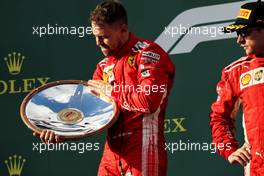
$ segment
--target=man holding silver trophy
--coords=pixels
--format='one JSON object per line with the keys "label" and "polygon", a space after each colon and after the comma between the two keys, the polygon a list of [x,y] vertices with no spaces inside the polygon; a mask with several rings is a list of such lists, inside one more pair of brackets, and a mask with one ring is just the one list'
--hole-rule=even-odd
{"label": "man holding silver trophy", "polygon": [[[117,120],[108,130],[107,138],[102,159],[98,171],[98,176],[111,175],[156,176],[154,175],[165,176],[167,168],[167,155],[165,150],[164,127],[164,123],[165,113],[171,88],[172,88],[175,71],[175,67],[167,54],[162,48],[152,41],[138,38],[128,30],[127,12],[120,2],[113,0],[107,0],[96,6],[90,17],[94,36],[97,44],[106,58],[99,62],[93,76],[93,80],[88,81],[89,86],[99,91],[100,96],[111,96],[115,101],[119,110],[119,115]],[[42,141],[46,143],[51,142],[62,142],[64,139],[50,130],[43,130],[39,136]]]}

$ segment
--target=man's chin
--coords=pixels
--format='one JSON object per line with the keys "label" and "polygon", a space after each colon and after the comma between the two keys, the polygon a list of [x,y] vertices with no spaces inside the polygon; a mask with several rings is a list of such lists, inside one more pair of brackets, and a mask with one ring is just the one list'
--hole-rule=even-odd
{"label": "man's chin", "polygon": [[112,52],[109,50],[101,50],[104,56],[107,56],[105,57],[112,55]]}
{"label": "man's chin", "polygon": [[246,55],[253,55],[254,53],[252,51],[246,50],[245,51]]}
{"label": "man's chin", "polygon": [[102,54],[107,57],[108,55],[109,57],[109,52],[103,51],[102,49]]}

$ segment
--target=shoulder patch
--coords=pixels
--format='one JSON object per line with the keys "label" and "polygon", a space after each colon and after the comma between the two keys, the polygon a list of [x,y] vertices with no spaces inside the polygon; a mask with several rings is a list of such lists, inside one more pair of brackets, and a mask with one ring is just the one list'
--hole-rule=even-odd
{"label": "shoulder patch", "polygon": [[133,46],[132,51],[135,52],[139,52],[149,46],[150,44],[145,41],[139,41]]}

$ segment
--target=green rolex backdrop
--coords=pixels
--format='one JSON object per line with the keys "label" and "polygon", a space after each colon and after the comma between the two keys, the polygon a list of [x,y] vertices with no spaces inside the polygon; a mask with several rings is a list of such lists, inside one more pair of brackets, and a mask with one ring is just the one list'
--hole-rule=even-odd
{"label": "green rolex backdrop", "polygon": [[[43,146],[38,139],[33,136],[31,131],[23,124],[19,112],[20,105],[24,97],[34,88],[52,81],[68,79],[87,80],[91,78],[96,65],[103,57],[95,44],[95,40],[91,33],[89,14],[100,1],[94,0],[70,1],[55,0],[39,1],[27,0],[1,0],[0,5],[0,107],[1,113],[0,120],[0,175],[51,176],[61,175],[68,176],[96,175],[103,149],[105,138],[105,133],[100,135],[68,143],[67,147],[63,148],[56,146]],[[168,153],[168,176],[188,176],[201,175],[206,176],[243,175],[243,168],[237,165],[230,165],[216,153],[211,143],[211,135],[208,116],[211,104],[216,98],[215,87],[220,78],[222,68],[243,55],[243,51],[236,44],[235,35],[224,35],[218,29],[222,26],[233,21],[241,4],[247,1],[213,0],[188,1],[178,0],[150,1],[131,1],[122,1],[128,12],[130,30],[139,37],[150,39],[159,43],[170,56],[176,67],[176,74],[174,86],[170,98],[165,123],[166,149]],[[243,143],[243,132],[240,113],[237,122],[237,134],[239,141]]]}

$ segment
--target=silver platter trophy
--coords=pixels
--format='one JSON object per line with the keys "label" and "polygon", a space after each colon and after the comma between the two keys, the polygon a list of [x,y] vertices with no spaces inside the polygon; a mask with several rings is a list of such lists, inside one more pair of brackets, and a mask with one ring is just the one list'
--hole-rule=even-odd
{"label": "silver platter trophy", "polygon": [[73,80],[63,80],[61,81],[51,82],[32,91],[24,98],[20,108],[20,113],[23,121],[30,129],[39,134],[40,134],[43,129],[53,130],[57,134],[65,138],[70,139],[79,138],[96,134],[101,132],[105,129],[110,127],[116,120],[118,115],[118,110],[116,104],[112,98],[105,95],[99,94],[99,92],[91,88],[85,81]]}

